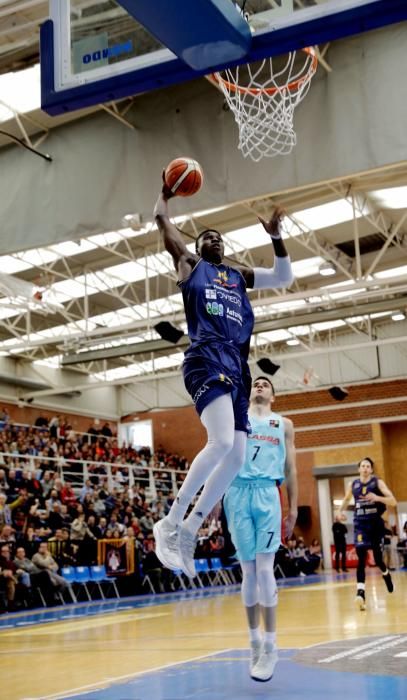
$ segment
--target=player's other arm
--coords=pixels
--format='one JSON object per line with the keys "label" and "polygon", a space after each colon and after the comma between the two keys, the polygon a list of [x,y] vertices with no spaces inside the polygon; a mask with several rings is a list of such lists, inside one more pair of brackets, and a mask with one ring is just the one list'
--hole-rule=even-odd
{"label": "player's other arm", "polygon": [[379,479],[378,482],[378,486],[380,490],[383,495],[380,495],[370,492],[362,499],[370,502],[376,502],[381,503],[387,506],[396,506],[397,502],[394,496],[383,480]]}
{"label": "player's other arm", "polygon": [[289,508],[289,512],[284,521],[285,535],[287,539],[291,536],[297,519],[298,511],[298,489],[296,463],[296,454],[294,438],[294,427],[291,420],[284,418],[286,456],[285,465],[285,480],[287,491]]}
{"label": "player's other arm", "polygon": [[182,235],[175,225],[170,221],[168,209],[168,200],[173,196],[168,187],[164,184],[162,190],[159,195],[153,212],[156,223],[163,238],[165,249],[169,252],[173,259],[174,265],[180,280],[188,277],[196,263],[198,256],[191,254],[188,250]]}
{"label": "player's other arm", "polygon": [[272,268],[239,268],[246,282],[246,286],[253,289],[270,288],[285,288],[291,285],[294,279],[290,258],[281,234],[281,223],[284,213],[281,208],[276,207],[272,215],[271,219],[267,221],[260,217],[258,218],[264,229],[270,236],[272,241],[274,252],[274,264]]}

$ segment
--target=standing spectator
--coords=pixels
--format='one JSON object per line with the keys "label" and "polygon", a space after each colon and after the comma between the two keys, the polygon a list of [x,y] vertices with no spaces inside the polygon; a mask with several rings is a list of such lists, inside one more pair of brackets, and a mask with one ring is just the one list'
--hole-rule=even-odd
{"label": "standing spectator", "polygon": [[43,428],[48,428],[48,419],[42,414],[44,413],[40,413],[38,417],[36,419],[34,424],[36,427]]}
{"label": "standing spectator", "polygon": [[341,559],[342,572],[347,572],[346,563],[346,538],[348,530],[340,515],[336,513],[332,529],[334,539],[335,551],[335,568],[338,573],[340,572],[339,564]]}

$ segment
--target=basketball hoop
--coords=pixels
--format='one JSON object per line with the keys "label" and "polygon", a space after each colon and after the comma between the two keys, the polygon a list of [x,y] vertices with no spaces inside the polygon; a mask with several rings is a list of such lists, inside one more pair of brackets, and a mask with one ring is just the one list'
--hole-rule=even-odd
{"label": "basketball hoop", "polygon": [[281,57],[267,58],[257,63],[229,68],[211,75],[210,79],[218,85],[222,91],[239,127],[239,147],[244,157],[249,157],[256,162],[265,157],[271,157],[290,153],[296,143],[296,134],[293,126],[294,110],[307,94],[312,78],[316,71],[318,62],[315,50],[310,47],[290,52],[285,62],[281,63]]}

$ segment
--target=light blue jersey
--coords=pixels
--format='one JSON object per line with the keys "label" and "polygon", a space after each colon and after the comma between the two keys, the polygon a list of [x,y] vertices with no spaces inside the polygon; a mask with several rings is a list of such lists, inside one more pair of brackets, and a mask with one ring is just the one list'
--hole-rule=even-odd
{"label": "light blue jersey", "polygon": [[248,436],[245,461],[234,482],[243,479],[264,479],[281,483],[284,481],[286,456],[284,422],[282,416],[271,411],[267,416],[258,416],[251,414],[249,416],[251,431]]}
{"label": "light blue jersey", "polygon": [[281,541],[281,504],[278,486],[284,481],[286,455],[284,421],[281,415],[271,412],[266,416],[257,416],[249,414],[251,432],[248,436],[245,463],[224,496],[224,507],[230,533],[240,561],[253,561],[258,553],[275,553],[279,548]]}

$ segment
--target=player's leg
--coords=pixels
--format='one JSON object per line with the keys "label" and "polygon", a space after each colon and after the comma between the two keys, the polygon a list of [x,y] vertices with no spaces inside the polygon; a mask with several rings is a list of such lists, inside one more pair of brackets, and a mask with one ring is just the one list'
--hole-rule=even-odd
{"label": "player's leg", "polygon": [[344,543],[341,545],[342,565],[342,570],[343,572],[347,572],[348,570],[346,564],[346,543]]}
{"label": "player's leg", "polygon": [[339,544],[335,544],[335,568],[338,573],[339,573],[339,568],[340,550],[340,546]]}
{"label": "player's leg", "polygon": [[156,541],[156,553],[162,563],[169,568],[180,568],[179,545],[179,526],[193,498],[219,462],[232,450],[234,443],[234,415],[231,394],[227,393],[216,398],[203,409],[201,420],[206,429],[208,438],[206,445],[198,454],[191,464],[187,475],[167,516],[154,525],[154,534]]}
{"label": "player's leg", "polygon": [[252,511],[256,529],[256,573],[259,590],[259,600],[264,626],[264,642],[262,652],[258,662],[252,671],[252,678],[259,681],[267,681],[272,678],[278,658],[276,639],[276,624],[277,586],[274,573],[274,562],[275,554],[281,543],[281,506],[279,493],[276,485],[272,484],[268,487],[253,488]]}
{"label": "player's leg", "polygon": [[356,603],[361,611],[366,610],[365,595],[365,572],[367,553],[367,547],[361,546],[356,547],[356,552],[358,560],[357,571],[357,586]]}
{"label": "player's leg", "polygon": [[209,478],[205,477],[205,485],[193,509],[180,528],[180,551],[181,565],[185,573],[192,578],[195,574],[194,553],[196,542],[196,535],[202,523],[213,508],[219,502],[243,464],[245,454],[247,438],[246,432],[240,431],[234,431],[234,437],[233,446],[222,460],[217,462],[215,467],[210,474]]}
{"label": "player's leg", "polygon": [[267,681],[272,678],[278,658],[276,639],[276,612],[278,599],[277,590],[277,586],[274,573],[274,553],[256,553],[256,573],[259,596],[260,607],[264,628],[263,647],[258,661],[251,673],[252,678],[259,681]]}
{"label": "player's leg", "polygon": [[250,482],[245,486],[231,486],[226,493],[223,502],[228,528],[242,568],[242,575],[241,596],[248,624],[251,655],[250,664],[250,673],[258,661],[262,647],[262,635],[260,625],[260,616],[259,593],[257,584],[255,559],[256,555],[256,535],[253,520],[251,514],[251,493]]}
{"label": "player's leg", "polygon": [[382,573],[383,579],[387,588],[388,592],[393,592],[394,588],[392,580],[391,575],[386,565],[383,560],[382,550],[380,541],[376,541],[373,545],[372,548],[374,559],[376,566],[380,569]]}
{"label": "player's leg", "polygon": [[249,561],[241,561],[242,574],[241,597],[245,609],[248,625],[251,655],[250,660],[250,673],[259,660],[262,648],[262,636],[260,624],[260,613],[259,594],[256,575],[256,563],[254,559]]}

